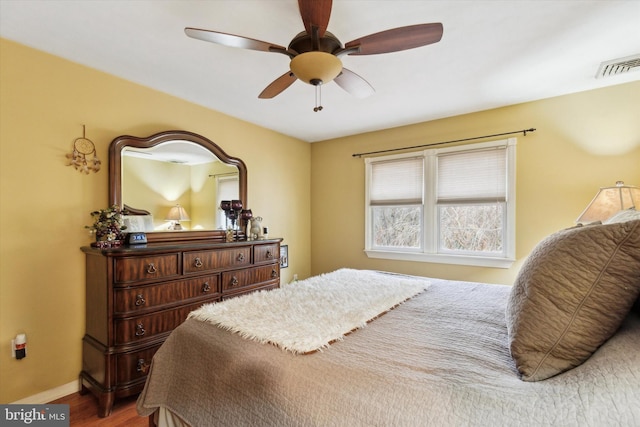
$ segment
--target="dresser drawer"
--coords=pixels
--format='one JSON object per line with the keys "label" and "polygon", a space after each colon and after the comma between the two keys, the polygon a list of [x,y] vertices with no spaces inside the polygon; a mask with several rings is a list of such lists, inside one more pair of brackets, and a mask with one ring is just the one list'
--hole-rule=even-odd
{"label": "dresser drawer", "polygon": [[183,252],[183,258],[184,274],[189,274],[229,268],[241,267],[250,265],[251,247],[237,247],[236,248],[209,250],[210,251]]}
{"label": "dresser drawer", "polygon": [[279,244],[266,244],[264,245],[256,245],[254,248],[254,263],[257,264],[268,263],[275,262],[279,260]]}
{"label": "dresser drawer", "polygon": [[157,335],[170,332],[186,320],[188,314],[208,302],[213,302],[216,298],[209,300],[205,300],[198,303],[150,314],[127,319],[115,320],[115,344],[118,345],[143,341],[153,338]]}
{"label": "dresser drawer", "polygon": [[181,280],[162,284],[147,286],[138,286],[131,288],[121,288],[115,290],[114,312],[117,314],[140,311],[169,304],[176,304],[190,299],[207,296],[212,297],[220,292],[218,274],[186,280]]}
{"label": "dresser drawer", "polygon": [[114,283],[127,283],[173,277],[180,275],[180,253],[173,253],[173,254],[139,257],[127,257],[115,259],[115,264]]}
{"label": "dresser drawer", "polygon": [[267,282],[277,280],[279,280],[279,264],[266,265],[268,266],[257,267],[241,270],[222,273],[221,282],[222,292],[234,292],[243,288],[247,288]]}
{"label": "dresser drawer", "polygon": [[152,359],[161,344],[160,344],[136,352],[119,354],[116,359],[116,369],[117,375],[116,379],[118,386],[132,381],[144,378],[148,373]]}

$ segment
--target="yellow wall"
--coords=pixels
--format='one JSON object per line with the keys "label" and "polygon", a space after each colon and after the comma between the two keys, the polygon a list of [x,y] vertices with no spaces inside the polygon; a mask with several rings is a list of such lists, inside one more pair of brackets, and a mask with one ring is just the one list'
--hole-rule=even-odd
{"label": "yellow wall", "polygon": [[[312,232],[312,273],[316,274],[342,267],[380,269],[403,273],[451,279],[511,284],[524,259],[537,242],[556,230],[574,225],[574,221],[601,187],[614,185],[618,179],[640,187],[640,81],[612,87],[391,129],[312,144],[311,182]],[[537,131],[518,137],[517,149],[516,220],[517,224],[516,263],[509,269],[484,268],[437,264],[369,259],[364,252],[364,160],[351,154],[501,133],[534,127]],[[435,102],[427,97],[424,102]]]}
{"label": "yellow wall", "polygon": [[[305,142],[276,133],[144,87],[5,40],[0,40],[0,403],[12,402],[75,381],[81,369],[81,339],[84,333],[84,258],[79,248],[91,242],[84,226],[91,223],[90,212],[108,205],[108,144],[119,135],[147,136],[164,130],[183,129],[199,133],[220,145],[229,155],[243,159],[247,166],[249,208],[262,217],[272,237],[284,237],[289,246],[290,268],[282,270],[283,282],[289,282],[294,272],[305,278],[310,272],[310,198],[310,146]],[[82,135],[82,124],[86,126],[86,136],[95,143],[103,168],[98,174],[83,175],[67,165],[65,155],[71,151],[73,140]],[[10,358],[10,339],[20,332],[27,332],[28,357],[20,361]]]}

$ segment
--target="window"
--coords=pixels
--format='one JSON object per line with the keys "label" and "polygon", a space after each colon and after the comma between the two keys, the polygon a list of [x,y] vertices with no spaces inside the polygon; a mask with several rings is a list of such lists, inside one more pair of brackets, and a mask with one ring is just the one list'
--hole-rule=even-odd
{"label": "window", "polygon": [[369,257],[404,260],[501,267],[509,267],[515,258],[515,138],[507,140],[438,149],[431,149],[421,152],[365,159],[366,165],[366,234],[365,251]]}

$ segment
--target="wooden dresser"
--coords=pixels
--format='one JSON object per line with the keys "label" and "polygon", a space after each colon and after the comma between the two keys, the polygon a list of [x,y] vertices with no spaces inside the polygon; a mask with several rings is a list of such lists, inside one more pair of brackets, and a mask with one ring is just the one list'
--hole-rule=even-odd
{"label": "wooden dresser", "polygon": [[83,339],[83,369],[80,375],[82,393],[93,392],[99,399],[99,417],[109,416],[115,399],[139,393],[143,387],[152,357],[173,329],[185,320],[189,312],[204,304],[259,290],[277,288],[280,284],[279,255],[281,238],[257,241],[225,243],[158,243],[104,250],[87,247],[81,248],[86,255],[86,332]]}

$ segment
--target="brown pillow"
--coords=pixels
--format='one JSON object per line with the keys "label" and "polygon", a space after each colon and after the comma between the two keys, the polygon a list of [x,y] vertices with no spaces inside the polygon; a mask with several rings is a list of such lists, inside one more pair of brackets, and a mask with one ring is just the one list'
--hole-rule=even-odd
{"label": "brown pillow", "polygon": [[[632,207],[625,210],[620,211],[615,214],[603,222],[606,224],[621,222],[638,219],[640,219],[640,211],[635,210],[635,207]],[[640,297],[632,307],[632,311],[640,313]]]}
{"label": "brown pillow", "polygon": [[517,277],[507,305],[506,316],[511,354],[524,381],[536,381],[543,380],[580,365],[616,331],[640,294],[640,219],[621,223],[576,227],[555,233],[544,240],[529,255]]}

